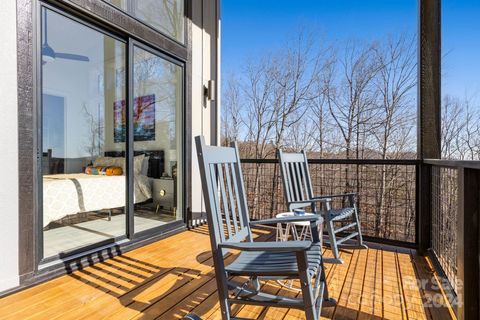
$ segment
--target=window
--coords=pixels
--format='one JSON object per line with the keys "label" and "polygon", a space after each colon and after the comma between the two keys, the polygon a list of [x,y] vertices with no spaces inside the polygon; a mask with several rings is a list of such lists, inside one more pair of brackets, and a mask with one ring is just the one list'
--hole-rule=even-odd
{"label": "window", "polygon": [[104,0],[123,10],[152,27],[181,43],[184,43],[184,0]]}

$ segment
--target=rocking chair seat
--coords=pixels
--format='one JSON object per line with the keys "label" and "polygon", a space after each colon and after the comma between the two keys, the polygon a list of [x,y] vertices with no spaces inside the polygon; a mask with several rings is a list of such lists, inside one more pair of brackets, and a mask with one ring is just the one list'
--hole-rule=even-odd
{"label": "rocking chair seat", "polygon": [[[273,276],[286,277],[291,276],[298,279],[298,271],[296,252],[285,252],[247,251],[240,253],[236,260],[225,268],[229,275],[234,276],[248,275],[249,276]],[[306,251],[308,260],[308,271],[311,275],[316,274],[320,267],[321,263],[321,246],[317,244],[314,244]]]}
{"label": "rocking chair seat", "polygon": [[328,213],[330,216],[330,220],[335,221],[343,220],[344,219],[354,214],[354,208],[348,207],[346,208],[336,209],[332,209],[328,211]]}

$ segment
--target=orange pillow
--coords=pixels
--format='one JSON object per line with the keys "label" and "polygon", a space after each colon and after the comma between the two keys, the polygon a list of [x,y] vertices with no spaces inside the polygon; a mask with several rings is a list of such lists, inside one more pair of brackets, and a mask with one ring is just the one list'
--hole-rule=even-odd
{"label": "orange pillow", "polygon": [[121,176],[123,173],[123,171],[121,167],[107,167],[106,170],[106,175],[109,176]]}

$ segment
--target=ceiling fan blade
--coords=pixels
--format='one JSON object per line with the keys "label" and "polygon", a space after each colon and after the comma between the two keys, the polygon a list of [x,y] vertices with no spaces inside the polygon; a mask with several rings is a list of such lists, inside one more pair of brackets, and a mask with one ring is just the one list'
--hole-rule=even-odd
{"label": "ceiling fan blade", "polygon": [[59,58],[63,59],[74,60],[79,61],[88,62],[91,60],[86,56],[74,54],[64,53],[55,52],[55,58]]}

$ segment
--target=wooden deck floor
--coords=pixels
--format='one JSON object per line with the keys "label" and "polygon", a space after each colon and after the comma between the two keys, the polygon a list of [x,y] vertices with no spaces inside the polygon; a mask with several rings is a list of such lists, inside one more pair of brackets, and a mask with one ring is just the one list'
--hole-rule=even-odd
{"label": "wooden deck floor", "polygon": [[[76,272],[0,299],[0,319],[63,319],[179,319],[188,312],[193,312],[205,319],[220,319],[212,261],[209,249],[209,240],[206,229],[200,228],[193,231],[184,232]],[[436,277],[428,260],[419,256],[412,250],[396,248],[379,247],[366,250],[344,251],[340,254],[346,263],[342,265],[327,265],[327,276],[330,293],[339,302],[335,308],[324,308],[322,314],[324,318],[347,319],[449,319],[453,317],[449,307],[437,307],[443,298],[443,292],[432,284],[431,279]],[[235,311],[237,316],[255,319],[304,319],[300,310],[255,307],[251,306],[236,306]],[[297,295],[297,293],[281,287],[275,282],[269,281],[263,288],[272,293],[278,292],[289,295]],[[271,233],[266,230],[256,230],[256,234],[262,239],[271,238]],[[430,296],[435,298],[436,307],[429,307]],[[419,287],[416,281],[424,279],[424,285]],[[325,255],[331,255],[328,250]]]}

